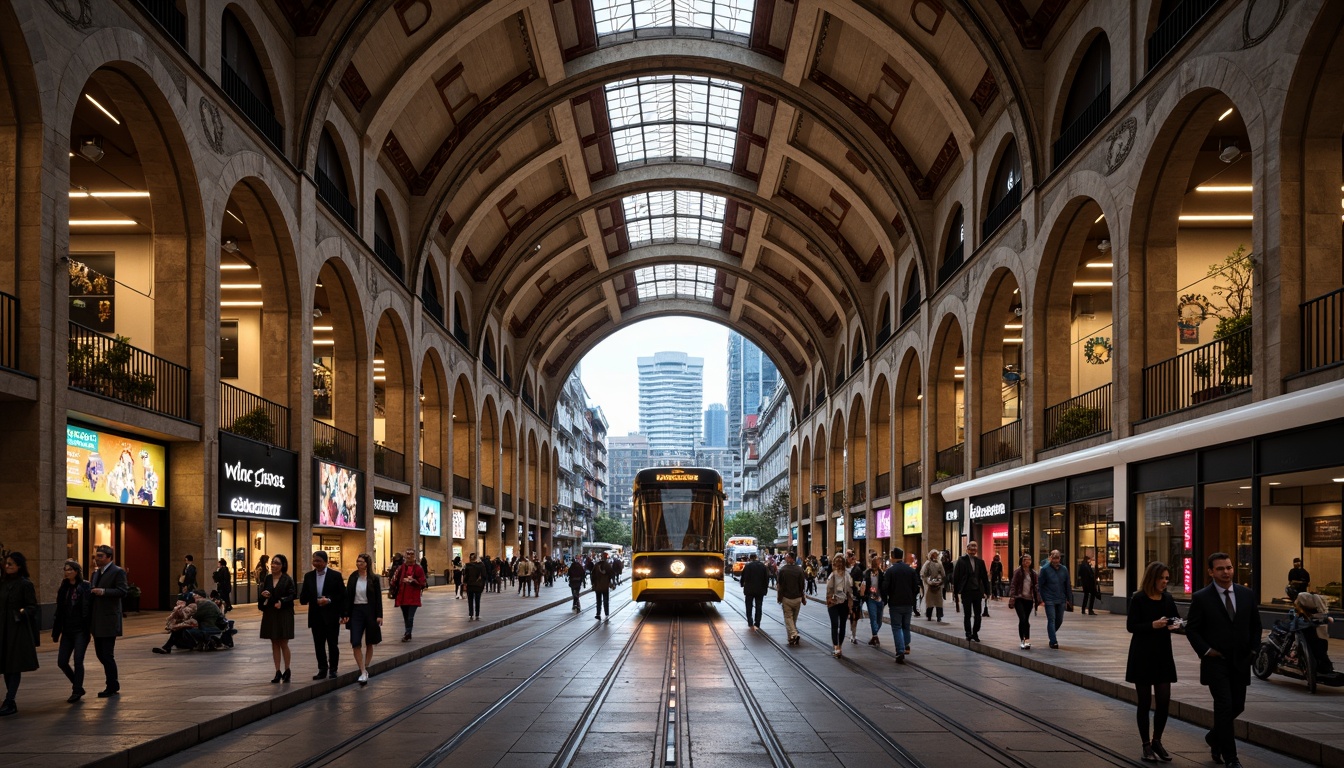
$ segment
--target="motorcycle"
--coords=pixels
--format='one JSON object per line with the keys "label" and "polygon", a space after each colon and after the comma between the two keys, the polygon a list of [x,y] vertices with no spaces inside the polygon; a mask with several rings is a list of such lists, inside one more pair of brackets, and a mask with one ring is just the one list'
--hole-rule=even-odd
{"label": "motorcycle", "polygon": [[1306,638],[1306,633],[1315,633],[1317,627],[1325,622],[1297,617],[1287,620],[1276,621],[1269,634],[1262,642],[1252,662],[1252,671],[1260,680],[1267,680],[1274,672],[1306,681],[1308,692],[1315,693],[1318,684],[1336,687],[1344,686],[1344,675],[1336,671],[1321,672],[1323,665],[1329,665],[1327,660],[1317,658]]}

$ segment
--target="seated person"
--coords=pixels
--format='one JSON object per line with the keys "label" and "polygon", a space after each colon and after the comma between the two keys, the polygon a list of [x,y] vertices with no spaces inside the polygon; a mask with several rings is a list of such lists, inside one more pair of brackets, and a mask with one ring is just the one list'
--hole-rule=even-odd
{"label": "seated person", "polygon": [[1294,618],[1289,627],[1293,629],[1303,628],[1307,623],[1313,626],[1305,626],[1304,636],[1308,643],[1315,661],[1318,674],[1333,674],[1333,666],[1328,656],[1329,625],[1334,620],[1329,616],[1327,602],[1317,593],[1301,592],[1294,601]]}
{"label": "seated person", "polygon": [[180,597],[165,623],[165,632],[169,632],[169,637],[163,646],[152,648],[154,653],[169,654],[173,648],[184,649],[192,649],[195,644],[187,631],[195,626],[195,614],[198,606],[194,600],[188,601]]}
{"label": "seated person", "polygon": [[219,646],[221,636],[226,626],[223,613],[215,602],[211,600],[203,590],[196,590],[195,595],[196,612],[191,621],[193,625],[186,630],[196,650],[208,650]]}

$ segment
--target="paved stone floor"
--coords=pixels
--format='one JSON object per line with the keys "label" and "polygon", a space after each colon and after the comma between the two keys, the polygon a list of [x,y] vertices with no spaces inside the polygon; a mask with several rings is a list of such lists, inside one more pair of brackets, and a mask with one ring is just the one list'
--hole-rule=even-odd
{"label": "paved stone floor", "polygon": [[[298,619],[300,634],[293,644],[293,684],[273,687],[269,645],[257,639],[258,616],[252,607],[238,607],[231,615],[240,629],[237,649],[206,654],[152,655],[151,648],[163,640],[162,615],[128,616],[126,636],[117,643],[123,694],[110,700],[93,697],[102,684],[101,669],[89,648],[85,700],[68,706],[69,684],[55,667],[55,646],[42,644],[39,671],[24,675],[17,716],[0,720],[0,749],[7,765],[144,765],[301,705],[349,709],[355,667],[345,652],[338,681],[309,681],[316,665],[302,615]],[[948,625],[915,620],[915,631],[940,643],[917,638],[911,661],[936,665],[949,675],[977,675],[996,694],[1090,733],[1072,704],[1075,686],[1132,702],[1132,690],[1122,682],[1128,637],[1122,616],[1068,614],[1060,635],[1061,651],[1044,648],[1044,620],[1034,620],[1035,651],[1017,649],[1016,620],[1005,603],[991,603],[991,614],[981,627],[982,643],[968,648],[981,655],[967,655],[958,612],[949,612]],[[1300,682],[1278,677],[1251,685],[1249,709],[1238,725],[1240,737],[1316,764],[1344,765],[1344,689],[1320,689],[1312,696]],[[374,657],[379,676],[393,670],[429,681],[431,665],[400,666],[567,602],[567,588],[544,589],[542,599],[523,599],[510,592],[485,596],[480,624],[465,621],[465,607],[446,587],[427,592],[413,643],[399,643],[401,615],[388,606],[386,639]],[[1198,724],[1211,716],[1206,690],[1199,686],[1195,656],[1179,643],[1176,658],[1182,680],[1173,689],[1173,715]],[[1106,698],[1086,699],[1095,727],[1113,735],[1122,749],[1132,739],[1133,717],[1129,706],[1106,706]],[[804,610],[811,632],[824,637],[824,611],[814,603]],[[1247,764],[1293,764],[1249,747],[1242,757]],[[1198,729],[1184,728],[1181,738],[1191,760],[1200,760],[1198,738]],[[728,603],[719,609],[731,625],[739,621]],[[1344,660],[1344,643],[1332,642],[1332,658]],[[781,627],[766,620],[766,632],[782,633]],[[868,650],[861,644],[852,650],[857,659]],[[223,741],[202,747],[207,756]],[[924,737],[909,732],[913,745]],[[205,758],[199,764],[224,764]],[[866,620],[859,631],[867,639]],[[738,641],[751,648],[751,637]],[[830,662],[823,653],[816,664]]]}

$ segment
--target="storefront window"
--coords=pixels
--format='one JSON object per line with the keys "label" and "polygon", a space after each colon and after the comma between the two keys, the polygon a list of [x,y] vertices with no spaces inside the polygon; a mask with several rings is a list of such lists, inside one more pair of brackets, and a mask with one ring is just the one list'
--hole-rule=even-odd
{"label": "storefront window", "polygon": [[[1015,544],[1011,552],[1011,568],[1006,567],[1006,572],[1010,575],[1004,578],[1010,578],[1012,572],[1016,570],[1023,554],[1030,554],[1035,558],[1032,542],[1032,510],[1023,509],[1015,512],[1014,539]],[[1040,564],[1033,561],[1033,568],[1037,568]]]}
{"label": "storefront window", "polygon": [[1106,566],[1106,546],[1107,524],[1113,521],[1113,501],[1107,500],[1076,502],[1070,505],[1072,518],[1075,526],[1074,555],[1072,562],[1072,574],[1076,583],[1080,565],[1085,557],[1090,557],[1097,579],[1097,587],[1101,594],[1114,594],[1113,571]]}
{"label": "storefront window", "polygon": [[1188,599],[1193,589],[1204,581],[1204,569],[1196,564],[1193,559],[1194,533],[1193,488],[1187,487],[1137,495],[1136,506],[1143,530],[1143,537],[1140,549],[1140,562],[1136,564],[1137,572],[1141,574],[1148,564],[1155,561],[1165,563],[1172,574],[1167,592],[1178,598]]}
{"label": "storefront window", "polygon": [[[1236,570],[1234,577],[1235,582],[1252,588],[1252,522],[1251,481],[1246,479],[1203,485],[1203,500],[1204,506],[1203,523],[1203,551],[1205,556],[1217,552],[1225,552],[1232,556]],[[1196,578],[1196,584],[1202,584],[1206,579]]]}
{"label": "storefront window", "polygon": [[1289,571],[1295,558],[1301,558],[1308,577],[1308,591],[1322,595],[1333,611],[1341,608],[1341,582],[1344,578],[1341,532],[1341,503],[1344,499],[1344,483],[1335,482],[1333,478],[1344,477],[1344,469],[1332,469],[1263,477],[1261,487],[1261,561],[1265,572],[1262,581],[1262,602],[1286,605],[1288,601],[1286,590]]}
{"label": "storefront window", "polygon": [[394,551],[392,541],[392,518],[383,516],[375,516],[374,554],[375,568],[386,575],[390,574],[390,557]]}
{"label": "storefront window", "polygon": [[[66,558],[82,564],[86,562],[86,557],[84,550],[84,520],[82,507],[69,507],[67,513],[67,529]],[[91,561],[91,555],[87,559]]]}
{"label": "storefront window", "polygon": [[1067,507],[1063,505],[1052,505],[1047,507],[1039,507],[1034,510],[1035,518],[1032,539],[1032,548],[1026,551],[1034,557],[1034,567],[1039,568],[1048,561],[1050,552],[1057,549],[1062,553],[1067,553],[1066,538],[1066,515]]}

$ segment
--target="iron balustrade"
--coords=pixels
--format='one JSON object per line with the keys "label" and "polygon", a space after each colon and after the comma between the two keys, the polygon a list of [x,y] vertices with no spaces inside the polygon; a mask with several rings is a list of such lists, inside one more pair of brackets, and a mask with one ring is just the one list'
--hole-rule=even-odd
{"label": "iron balustrade", "polygon": [[1011,215],[1019,209],[1021,201],[1022,182],[1020,180],[1008,190],[1007,194],[990,209],[983,222],[982,229],[982,241],[990,238],[1008,219]]}
{"label": "iron balustrade", "polygon": [[876,499],[884,498],[890,496],[890,484],[891,474],[888,472],[877,475],[875,480],[874,497]]}
{"label": "iron balustrade", "polygon": [[1151,71],[1166,58],[1169,53],[1177,47],[1209,12],[1219,4],[1220,0],[1184,0],[1175,7],[1147,40],[1147,70]]}
{"label": "iron balustrade", "polygon": [[258,95],[254,93],[246,82],[225,59],[221,59],[221,86],[227,96],[240,110],[243,114],[277,150],[283,151],[283,127],[278,121],[273,111]]}
{"label": "iron balustrade", "polygon": [[319,168],[315,170],[315,177],[317,189],[317,196],[328,208],[352,230],[356,230],[356,218],[355,207],[342,190]]}
{"label": "iron balustrade", "polygon": [[537,518],[537,512],[538,512],[536,503],[530,501],[527,503],[528,515],[533,518]]}
{"label": "iron balustrade", "polygon": [[965,471],[964,442],[937,452],[935,459],[935,474],[934,481],[937,482],[964,475]]}
{"label": "iron balustrade", "polygon": [[954,275],[964,262],[964,251],[965,247],[964,242],[958,244],[957,247],[948,252],[937,272],[938,284],[940,285],[944,283]]}
{"label": "iron balustrade", "polygon": [[900,324],[904,325],[916,316],[918,313],[921,302],[921,293],[917,290],[907,298],[900,308]]}
{"label": "iron balustrade", "polygon": [[146,15],[156,22],[179,46],[185,49],[186,45],[186,17],[177,7],[174,0],[135,0]]}
{"label": "iron balustrade", "polygon": [[1143,369],[1144,397],[1144,418],[1154,418],[1249,389],[1252,381],[1251,346],[1251,327],[1239,331]]}
{"label": "iron balustrade", "polygon": [[892,335],[892,329],[889,318],[885,320],[883,325],[879,328],[876,340],[876,347],[881,348]]}
{"label": "iron balustrade", "polygon": [[290,408],[224,382],[220,382],[219,428],[224,431],[265,442],[286,449],[291,449],[290,434]]}
{"label": "iron balustrade", "polygon": [[506,512],[513,512],[513,497],[511,493],[505,492],[501,492],[501,509]]}
{"label": "iron balustrade", "polygon": [[481,504],[485,506],[494,507],[495,505],[495,490],[493,487],[482,484],[480,487],[481,497]]}
{"label": "iron balustrade", "polygon": [[18,332],[19,302],[18,298],[7,293],[0,292],[0,367],[17,370],[19,366],[18,361]]}
{"label": "iron balustrade", "polygon": [[922,480],[921,462],[917,461],[909,464],[903,465],[901,475],[902,485],[901,490],[906,491],[919,488]]}
{"label": "iron balustrade", "polygon": [[190,419],[190,369],[131,345],[121,338],[109,337],[75,322],[69,322],[68,370],[70,387],[103,396],[151,411],[183,420]]}
{"label": "iron balustrade", "polygon": [[984,467],[1003,462],[1021,458],[1022,454],[1022,423],[1020,419],[980,435],[980,466]]}
{"label": "iron balustrade", "polygon": [[374,444],[374,462],[376,474],[389,479],[400,482],[405,482],[405,455],[384,445]]}
{"label": "iron balustrade", "polygon": [[452,331],[453,338],[464,348],[470,350],[470,342],[466,329],[460,324],[455,324]]}
{"label": "iron balustrade", "polygon": [[863,503],[867,501],[866,481],[862,481],[854,484],[851,489],[851,497],[849,501],[849,506],[855,506]]}
{"label": "iron balustrade", "polygon": [[810,502],[803,502],[801,506],[802,514],[802,519],[809,519],[811,514]]}
{"label": "iron balustrade", "polygon": [[358,439],[356,435],[337,428],[324,422],[314,420],[313,424],[314,432],[314,441],[313,452],[317,457],[349,466],[355,466],[358,458]]}
{"label": "iron balustrade", "polygon": [[864,357],[861,350],[853,356],[851,363],[851,374],[857,374],[860,370],[862,368]]}
{"label": "iron balustrade", "polygon": [[1300,304],[1301,330],[1301,348],[1302,370],[1309,371],[1344,362],[1344,287]]}
{"label": "iron balustrade", "polygon": [[452,478],[452,497],[468,501],[473,501],[472,486],[471,479],[453,473]]}
{"label": "iron balustrade", "polygon": [[1112,384],[1109,383],[1049,407],[1044,411],[1045,447],[1049,448],[1111,431],[1112,397]]}
{"label": "iron balustrade", "polygon": [[400,281],[404,283],[404,264],[394,247],[375,233],[373,250],[378,260]]}
{"label": "iron balustrade", "polygon": [[1108,82],[1100,91],[1093,100],[1073,122],[1061,130],[1059,137],[1053,144],[1054,167],[1058,168],[1105,120],[1111,111],[1110,94],[1110,83]]}
{"label": "iron balustrade", "polygon": [[421,461],[421,485],[427,489],[440,492],[443,490],[442,481],[442,476],[440,467]]}
{"label": "iron balustrade", "polygon": [[832,499],[831,510],[834,512],[839,512],[843,511],[845,504],[845,498],[843,490],[832,492]]}
{"label": "iron balustrade", "polygon": [[444,326],[445,322],[444,308],[436,296],[426,290],[421,294],[423,310],[430,315],[433,320],[440,326]]}
{"label": "iron balustrade", "polygon": [[536,410],[534,398],[529,390],[524,390],[522,394],[522,399],[524,403],[529,409]]}
{"label": "iron balustrade", "polygon": [[826,398],[826,394],[823,390],[822,392],[818,392],[815,398],[815,406],[819,408],[825,403]]}

